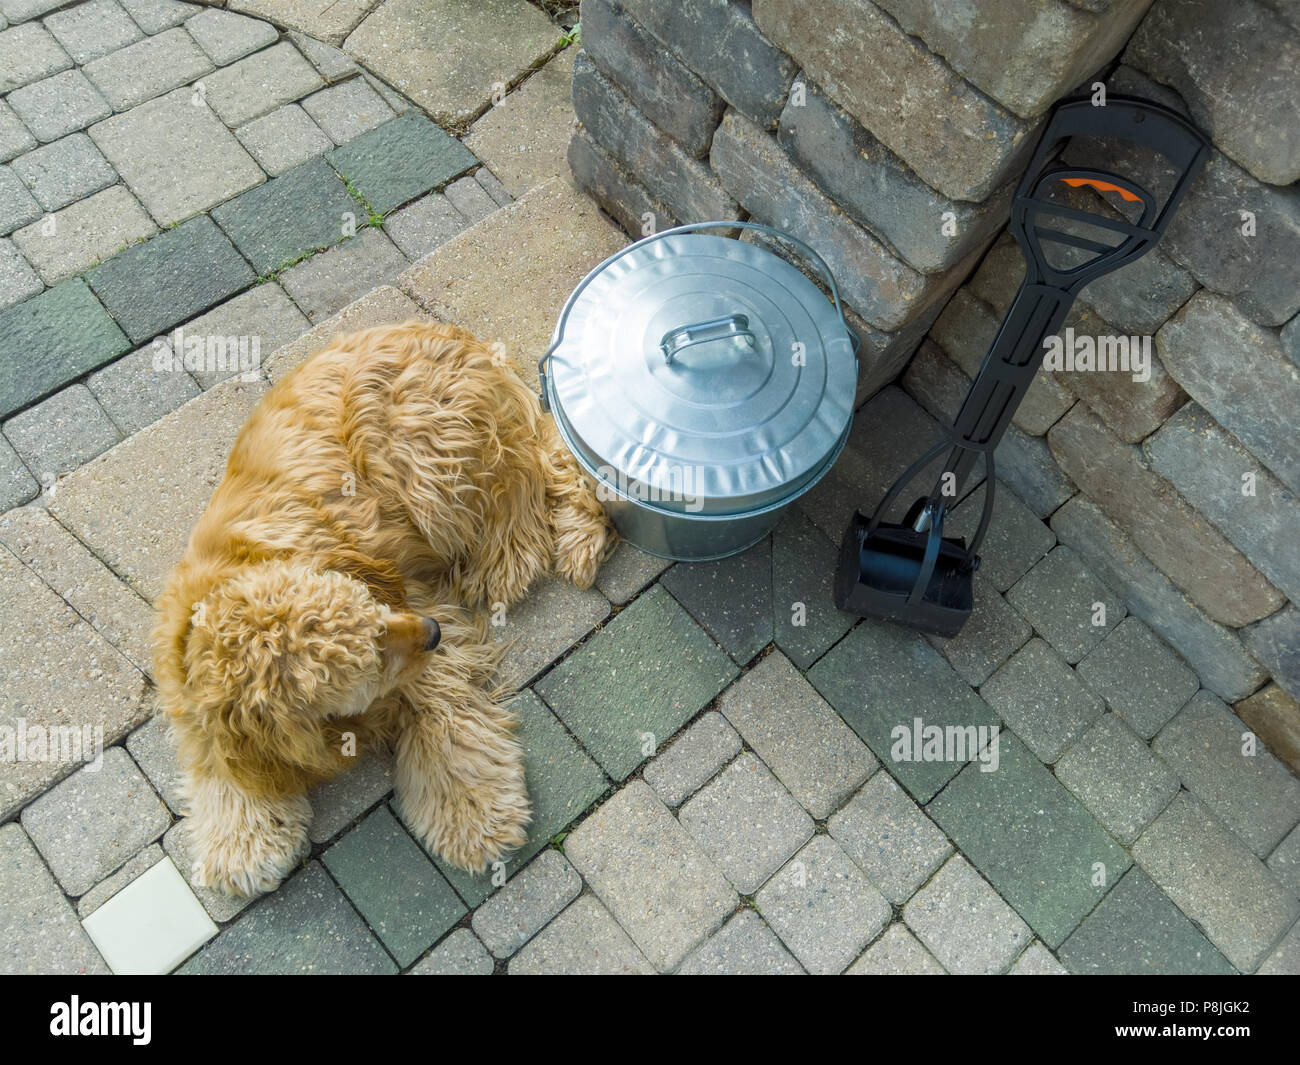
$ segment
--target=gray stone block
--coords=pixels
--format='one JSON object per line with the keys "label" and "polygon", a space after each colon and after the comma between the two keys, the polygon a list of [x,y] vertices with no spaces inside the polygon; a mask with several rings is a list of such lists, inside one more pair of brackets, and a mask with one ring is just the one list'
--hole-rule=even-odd
{"label": "gray stone block", "polygon": [[502,182],[485,166],[479,168],[473,176],[480,186],[488,195],[497,207],[505,206],[515,201]]}
{"label": "gray stone block", "polygon": [[[950,268],[986,242],[1005,223],[1014,186],[1009,182],[978,204],[951,200],[937,193],[814,84],[798,82],[803,91],[792,95],[782,113],[777,139],[783,148],[850,216],[888,243],[912,265],[926,274]],[[944,234],[950,223],[956,230],[952,236]]]}
{"label": "gray stone block", "polygon": [[130,193],[122,185],[113,185],[15,232],[13,239],[24,255],[37,269],[45,283],[51,285],[70,279],[156,233],[157,227]]}
{"label": "gray stone block", "polygon": [[1195,923],[1234,966],[1245,972],[1253,971],[1263,961],[1283,933],[1300,917],[1300,904],[1252,852],[1247,845],[1188,792],[1181,792],[1166,810],[1132,847],[1133,859],[1174,902]]}
{"label": "gray stone block", "polygon": [[603,564],[596,577],[596,586],[612,604],[621,605],[627,603],[660,574],[673,563],[669,560],[660,558],[641,551],[625,541],[621,541],[615,551]]}
{"label": "gray stone block", "polygon": [[283,42],[218,70],[204,79],[204,97],[214,112],[232,129],[286,104],[292,103],[323,87],[324,83],[316,71],[288,41]]}
{"label": "gray stone block", "polygon": [[[180,86],[194,82],[214,70],[214,65],[182,28],[175,28],[138,42],[86,65],[85,73],[116,111],[125,111]],[[201,92],[200,101],[207,97]]]}
{"label": "gray stone block", "polygon": [[302,101],[302,106],[320,128],[337,144],[341,145],[395,117],[394,112],[364,79],[355,78],[312,94]]}
{"label": "gray stone block", "polygon": [[582,12],[583,26],[582,46],[585,53],[600,70],[619,85],[640,111],[692,155],[698,157],[706,155],[724,107],[723,101],[702,79],[680,62],[653,37],[630,18],[624,8],[613,0],[587,0]]}
{"label": "gray stone block", "polygon": [[76,133],[15,159],[12,164],[14,172],[20,177],[46,211],[55,211],[114,183],[118,176],[90,139],[84,133]]}
{"label": "gray stone block", "polygon": [[1007,592],[1007,599],[1072,666],[1099,645],[1106,636],[1126,615],[1125,605],[1087,567],[1069,547],[1062,545],[1055,548]]}
{"label": "gray stone block", "polygon": [[316,68],[326,82],[331,84],[358,73],[360,69],[350,57],[340,49],[295,30],[290,30],[288,36],[290,40]]}
{"label": "gray stone block", "polygon": [[1143,555],[1125,533],[1096,506],[1080,496],[1065,505],[1053,515],[1051,526],[1062,542],[1072,547],[1107,584],[1125,598],[1130,610],[1163,636],[1187,661],[1194,663],[1204,685],[1229,701],[1244,698],[1265,681],[1267,674],[1247,652],[1237,634],[1207,617]]}
{"label": "gray stone block", "polygon": [[178,2],[178,0],[120,0],[123,6],[139,26],[148,34],[154,34],[173,26],[178,25],[202,10],[199,6],[193,3]]}
{"label": "gray stone block", "polygon": [[143,342],[245,288],[256,279],[255,273],[208,217],[199,217],[127,250],[87,274],[87,282],[134,341]]}
{"label": "gray stone block", "polygon": [[741,751],[741,738],[723,717],[714,710],[704,714],[652,760],[643,771],[642,777],[668,806],[677,807],[717,774],[719,770]]}
{"label": "gray stone block", "polygon": [[491,975],[494,970],[494,963],[484,946],[470,930],[462,928],[452,932],[416,965],[409,970],[409,975],[439,975],[448,976]]}
{"label": "gray stone block", "polygon": [[47,17],[43,24],[78,65],[82,65],[141,39],[141,31],[116,0],[90,0],[90,2],[63,9]]}
{"label": "gray stone block", "polygon": [[35,497],[40,489],[38,483],[10,445],[7,440],[0,436],[0,511],[20,506]]}
{"label": "gray stone block", "polygon": [[846,975],[943,975],[946,971],[916,939],[902,922],[898,921],[891,925],[881,937],[846,971]]}
{"label": "gray stone block", "polygon": [[373,289],[392,283],[410,262],[379,229],[367,227],[351,238],[290,268],[280,275],[280,282],[298,306],[314,324],[318,324]]}
{"label": "gray stone block", "polygon": [[1008,971],[1008,975],[1065,975],[1069,972],[1044,945],[1036,940],[1029,946]]}
{"label": "gray stone block", "polygon": [[384,230],[403,253],[414,262],[435,250],[461,232],[468,224],[468,220],[459,214],[442,193],[434,192],[391,214],[384,221]]}
{"label": "gray stone block", "polygon": [[1300,698],[1300,609],[1289,602],[1285,608],[1242,631],[1241,636],[1247,648],[1270,673],[1275,681],[1294,697]]}
{"label": "gray stone block", "polygon": [[122,435],[84,384],[74,384],[4,422],[4,434],[27,466],[44,477],[66,473],[95,457],[122,439]]}
{"label": "gray stone block", "polygon": [[746,751],[682,806],[677,816],[681,824],[697,841],[741,894],[753,895],[815,831],[813,821],[755,755]]}
{"label": "gray stone block", "polygon": [[509,962],[510,975],[600,975],[653,974],[655,969],[601,903],[593,895],[584,895],[572,904],[545,928]]}
{"label": "gray stone block", "polygon": [[213,62],[219,66],[227,65],[278,40],[278,32],[272,24],[227,11],[207,9],[188,19],[184,28]]}
{"label": "gray stone block", "polygon": [[509,958],[567,906],[581,891],[582,879],[559,851],[547,848],[525,868],[510,879],[505,886],[475,911],[472,920],[473,929],[497,958]]}
{"label": "gray stone block", "polygon": [[1130,616],[1124,619],[1100,645],[1078,664],[1077,673],[1087,686],[1105,699],[1109,707],[1125,720],[1143,739],[1150,739],[1199,689],[1197,675],[1176,654],[1137,617]]}
{"label": "gray stone block", "polygon": [[742,909],[685,961],[676,972],[681,975],[803,975],[803,970],[757,913],[749,909]]}
{"label": "gray stone block", "polygon": [[580,129],[572,136],[567,153],[567,161],[578,184],[631,236],[639,237],[678,225],[679,221],[669,209],[653,197],[648,190],[597,144],[586,130]]}
{"label": "gray stone block", "polygon": [[937,276],[926,278],[892,255],[865,230],[853,222],[797,168],[772,137],[733,111],[727,114],[714,138],[710,159],[725,188],[758,220],[796,234],[819,251],[836,277],[843,298],[874,326],[886,331],[896,329],[928,307],[943,279]]}
{"label": "gray stone block", "polygon": [[81,895],[143,847],[161,836],[171,822],[166,809],[122,747],[111,747],[104,751],[102,765],[97,769],[88,764],[24,809],[21,823],[63,887],[70,895]]}
{"label": "gray stone block", "polygon": [[[1300,601],[1300,554],[1287,548],[1288,536],[1300,526],[1300,505],[1293,494],[1273,477],[1241,444],[1195,403],[1189,403],[1143,443],[1143,452],[1155,471],[1172,483],[1181,495],[1212,522],[1275,585],[1293,601]],[[1253,482],[1252,494],[1246,494],[1248,475]]]}
{"label": "gray stone block", "polygon": [[182,788],[182,774],[177,760],[174,742],[170,737],[168,720],[162,714],[155,714],[148,722],[135,730],[127,738],[126,745],[129,753],[172,812],[178,816],[184,813],[184,798]]}
{"label": "gray stone block", "polygon": [[[255,363],[258,370],[269,362],[271,355],[283,346],[296,340],[311,328],[309,321],[288,297],[278,283],[259,284],[184,325],[184,336],[204,338],[204,358],[201,366],[190,364],[188,371],[202,388],[208,389],[242,369],[229,356],[243,338],[247,338],[249,352],[256,355]],[[227,356],[223,367],[220,363],[221,346],[215,342],[226,337],[225,350]],[[207,349],[210,344],[215,344],[214,358],[208,360]]]}
{"label": "gray stone block", "polygon": [[721,696],[719,708],[744,739],[815,819],[825,819],[880,765],[875,756],[780,652],[774,650]]}
{"label": "gray stone block", "polygon": [[1249,0],[1234,7],[1231,19],[1224,20],[1222,9],[1210,0],[1179,0],[1154,6],[1129,43],[1124,59],[1182,95],[1196,123],[1221,149],[1262,181],[1286,186],[1300,179],[1300,141],[1279,131],[1294,131],[1300,124],[1300,84],[1293,75],[1300,67],[1300,42],[1295,31],[1273,7]]}
{"label": "gray stone block", "polygon": [[8,106],[0,100],[0,162],[4,162],[37,146],[36,140]]}
{"label": "gray stone block", "polygon": [[4,93],[42,79],[73,66],[73,61],[44,27],[35,22],[13,27],[0,33],[0,91]]}
{"label": "gray stone block", "polygon": [[755,24],[748,5],[732,3],[727,0],[688,0],[684,3],[666,5],[653,0],[622,0],[622,7],[640,24],[681,57],[687,66],[709,82],[728,103],[767,129],[775,126],[788,89],[796,71],[796,64],[767,38]]}
{"label": "gray stone block", "polygon": [[1289,888],[1293,895],[1300,898],[1300,824],[1277,846],[1267,860],[1267,866],[1282,883]]}
{"label": "gray stone block", "polygon": [[12,169],[8,167],[0,167],[0,235],[9,233],[40,217],[41,211],[38,204],[32,197]]}
{"label": "gray stone block", "polygon": [[1152,562],[1191,597],[1212,619],[1235,629],[1274,612],[1285,598],[1218,532],[1146,465],[1140,448],[1122,443],[1094,414],[1077,407],[1052,428],[1047,439],[1060,465],[1085,493],[1119,523]]}
{"label": "gray stone block", "polygon": [[0,310],[21,302],[41,292],[44,286],[39,278],[11,241],[3,240],[0,244]]}
{"label": "gray stone block", "polygon": [[308,116],[300,105],[289,104],[250,122],[235,131],[240,142],[266,172],[273,177],[292,169],[307,161],[332,149],[334,143]]}
{"label": "gray stone block", "polygon": [[580,52],[575,62],[573,85],[574,110],[586,129],[608,154],[632,173],[658,199],[684,222],[737,218],[740,214],[734,201],[706,164],[687,153],[632,105],[631,101]]}
{"label": "gray stone block", "polygon": [[[1017,170],[1035,141],[1035,126],[1005,111],[973,87],[868,0],[831,0],[815,8],[793,0],[754,0],[754,14],[760,30],[781,44],[817,84],[833,88],[836,100],[931,186],[952,199],[983,201]],[[915,122],[912,116],[922,112],[942,124],[944,136],[933,136],[934,122]],[[899,107],[899,86],[907,86],[909,106]],[[839,33],[827,34],[826,25],[839,26]]]}
{"label": "gray stone block", "polygon": [[467,175],[448,184],[442,193],[449,203],[472,224],[486,217],[497,209],[497,205],[473,174]]}
{"label": "gray stone block", "polygon": [[161,371],[155,368],[153,347],[140,349],[90,376],[86,383],[113,423],[124,436],[132,434],[200,393],[200,389],[193,379],[182,370]]}

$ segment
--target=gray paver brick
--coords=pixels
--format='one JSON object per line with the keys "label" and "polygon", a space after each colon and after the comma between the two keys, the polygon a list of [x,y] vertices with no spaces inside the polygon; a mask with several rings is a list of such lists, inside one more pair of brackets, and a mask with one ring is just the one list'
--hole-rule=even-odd
{"label": "gray paver brick", "polygon": [[625,779],[645,757],[643,733],[651,735],[656,746],[692,717],[737,674],[734,666],[668,593],[657,586],[641,597],[538,682],[535,689],[616,780]]}
{"label": "gray paver brick", "polygon": [[489,975],[493,972],[494,964],[485,947],[470,930],[462,928],[452,932],[424,959],[410,970],[410,975],[446,975],[450,976]]}
{"label": "gray paver brick", "polygon": [[141,875],[146,872],[166,856],[161,846],[154,842],[130,859],[116,872],[98,884],[77,901],[77,915],[84,919]]}
{"label": "gray paver brick", "polygon": [[[671,970],[733,910],[738,896],[719,871],[644,782],[633,782],[609,800],[565,839],[566,855],[635,942],[660,972]],[[647,876],[646,870],[653,867],[659,875]]]}
{"label": "gray paver brick", "polygon": [[1234,971],[1222,955],[1140,868],[1131,869],[1058,951],[1070,971],[1086,974],[1230,974]]}
{"label": "gray paver brick", "polygon": [[[625,604],[673,563],[669,560],[650,555],[641,551],[625,541],[621,541],[613,553],[605,562],[596,576],[596,585],[611,602],[618,605]],[[394,219],[404,212],[396,212]]]}
{"label": "gray paver brick", "polygon": [[555,575],[549,575],[535,584],[525,599],[512,607],[502,618],[504,623],[494,628],[494,637],[508,645],[500,674],[510,683],[520,686],[525,684],[582,638],[609,615],[609,605],[595,589],[579,589]]}
{"label": "gray paver brick", "polygon": [[1286,928],[1300,918],[1300,904],[1239,838],[1188,792],[1182,792],[1132,847],[1133,858],[1187,916],[1191,918],[1234,966],[1248,973],[1258,966]]}
{"label": "gray paver brick", "polygon": [[101,768],[91,771],[91,765],[82,768],[24,809],[21,823],[68,894],[80,896],[142,848],[161,836],[171,822],[166,809],[122,747],[112,747],[105,749]]}
{"label": "gray paver brick", "polygon": [[584,895],[572,904],[517,954],[509,964],[510,975],[541,974],[602,975],[652,974],[655,970],[626,933],[594,896]]}
{"label": "gray paver brick", "polygon": [[39,490],[39,485],[6,440],[0,435],[0,511],[19,506],[33,498]]}
{"label": "gray paver brick", "polygon": [[117,179],[116,173],[85,133],[76,133],[13,160],[13,168],[45,210],[54,211],[114,183]]}
{"label": "gray paver brick", "polygon": [[28,467],[45,475],[66,473],[108,449],[123,437],[84,384],[73,384],[5,422],[3,428],[5,436]]}
{"label": "gray paver brick", "polygon": [[4,101],[0,101],[0,162],[4,162],[35,147],[37,143],[35,139]]}
{"label": "gray paver brick", "polygon": [[[1050,552],[1007,592],[1007,599],[1069,663],[1074,664],[1099,645],[1111,629],[1120,623],[1126,612],[1123,601],[1108,590],[1070,548],[1060,544]],[[1095,624],[1098,602],[1104,607],[1104,622]]]}
{"label": "gray paver brick", "polygon": [[139,349],[87,378],[87,385],[114,424],[124,436],[132,434],[200,393],[200,389],[188,373],[155,369],[153,346]]}
{"label": "gray paver brick", "polygon": [[956,637],[948,638],[928,635],[929,642],[942,652],[954,669],[971,685],[979,687],[1013,654],[1029,640],[1032,634],[1032,627],[997,591],[993,585],[977,573],[974,578],[974,607],[971,616]]}
{"label": "gray paver brick", "polygon": [[14,172],[8,167],[0,167],[0,234],[7,234],[40,216],[40,207]]}
{"label": "gray paver brick", "polygon": [[231,12],[207,8],[186,21],[185,29],[213,62],[219,66],[227,65],[277,40],[278,32],[272,24]]}
{"label": "gray paver brick", "polygon": [[1150,749],[1117,715],[1109,714],[1096,721],[1056,764],[1056,776],[1122,844],[1131,843],[1169,803],[1180,789],[1178,775],[1163,761],[1152,754]]}
{"label": "gray paver brick", "polygon": [[1296,826],[1277,847],[1267,860],[1268,867],[1281,882],[1286,885],[1293,895],[1300,899],[1300,826]]}
{"label": "gray paver brick", "polygon": [[356,764],[337,776],[313,789],[308,796],[313,812],[313,818],[309,830],[309,837],[313,843],[325,843],[386,796],[392,789],[393,758],[389,751],[365,750],[357,758]]}
{"label": "gray paver brick", "polygon": [[754,910],[744,909],[734,916],[687,959],[677,971],[682,975],[801,975],[804,971]]}
{"label": "gray paver brick", "polygon": [[315,70],[287,40],[220,69],[204,79],[205,96],[210,107],[231,128],[239,126],[278,107],[295,101],[323,87],[324,83]]}
{"label": "gray paver brick", "polygon": [[322,854],[322,862],[401,966],[410,965],[465,914],[465,908],[457,895],[386,807],[381,806]]}
{"label": "gray paver brick", "polygon": [[129,753],[174,814],[181,815],[184,811],[184,801],[182,791],[182,775],[176,756],[175,747],[168,733],[168,726],[165,716],[156,713],[150,720],[128,736],[126,743]]}
{"label": "gray paver brick", "polygon": [[138,27],[116,0],[91,0],[86,3],[51,14],[43,23],[77,64],[82,65],[139,40],[142,35]]}
{"label": "gray paver brick", "polygon": [[815,824],[758,758],[746,751],[681,807],[678,818],[741,893],[750,896],[813,834]]}
{"label": "gray paver brick", "polygon": [[[926,809],[954,843],[1052,949],[1060,944],[1131,862],[1129,858],[1080,803],[1051,774],[1015,736],[1005,732],[999,736],[999,763],[996,771],[985,773],[981,765],[970,764]],[[1098,862],[1104,866],[1104,882],[1100,882]]]}
{"label": "gray paver brick", "polygon": [[947,970],[959,974],[994,974],[1004,971],[1032,937],[1029,928],[1021,918],[976,871],[962,856],[956,854],[904,908],[904,918],[911,929]]}
{"label": "gray paver brick", "polygon": [[1255,741],[1249,749],[1245,739],[1252,731],[1210,692],[1202,690],[1169,722],[1153,742],[1154,751],[1178,773],[1186,787],[1245,841],[1259,858],[1266,857],[1300,819],[1300,783],[1289,769]]}
{"label": "gray paver brick", "polygon": [[775,650],[723,694],[719,704],[722,712],[781,781],[814,818],[825,819],[880,765],[875,756],[783,655]]}
{"label": "gray paver brick", "polygon": [[396,972],[396,967],[318,863],[310,862],[306,869],[289,879],[281,889],[266,898],[182,967],[180,973],[211,974],[360,974]]}
{"label": "gray paver brick", "polygon": [[[265,366],[273,352],[299,337],[310,328],[310,322],[293,303],[277,283],[263,283],[254,287],[184,325],[185,335],[211,337],[249,337],[250,352],[255,342],[260,366]],[[213,367],[201,369],[193,368],[189,371],[202,388],[207,389],[233,375],[234,368],[219,369]]]}
{"label": "gray paver brick", "polygon": [[298,104],[288,104],[242,126],[235,131],[239,140],[262,168],[273,178],[331,149],[334,144]]}
{"label": "gray paver brick", "polygon": [[1197,675],[1149,627],[1135,616],[1124,619],[1095,650],[1078,664],[1077,673],[1087,686],[1105,698],[1110,708],[1126,720],[1140,736],[1149,740],[1196,692],[1200,684]]}
{"label": "gray paver brick", "polygon": [[331,84],[357,73],[360,69],[352,59],[340,49],[295,30],[290,30],[288,36],[290,40],[316,68],[326,82]]}
{"label": "gray paver brick", "polygon": [[510,194],[501,181],[484,166],[479,168],[473,176],[480,186],[489,196],[497,206],[505,206],[512,202],[514,198]]}
{"label": "gray paver brick", "polygon": [[790,862],[769,881],[755,899],[760,913],[799,961],[814,976],[843,972],[867,943],[883,929],[891,917],[890,905],[830,836],[817,835]]}
{"label": "gray paver brick", "polygon": [[341,145],[393,118],[394,113],[375,90],[363,79],[358,77],[322,90],[302,100],[303,108],[336,145]]}
{"label": "gray paver brick", "polygon": [[828,823],[829,832],[890,902],[901,905],[920,887],[951,853],[952,847],[937,827],[886,772],[878,772],[846,805],[831,816]]}
{"label": "gray paver brick", "polygon": [[771,586],[771,540],[766,538],[739,554],[715,562],[679,563],[665,573],[660,582],[727,651],[738,664],[745,664],[772,640]]}
{"label": "gray paver brick", "polygon": [[0,414],[6,414],[129,349],[129,342],[82,280],[78,279],[64,283],[0,313],[0,352],[21,353],[22,358],[0,358]]}
{"label": "gray paver brick", "polygon": [[[918,717],[925,726],[956,727],[967,731],[999,724],[994,713],[956,674],[938,652],[919,635],[896,626],[868,619],[856,627],[809,671],[808,679],[918,801],[927,802],[961,769],[961,762],[894,758],[897,745],[896,729],[904,729],[911,735]],[[966,750],[965,757],[974,757],[977,750]]]}
{"label": "gray paver brick", "polygon": [[1034,941],[1016,961],[1008,972],[1009,975],[1063,975],[1069,972],[1041,942]]}
{"label": "gray paver brick", "polygon": [[14,236],[14,241],[48,284],[55,285],[111,258],[126,247],[142,241],[157,232],[157,227],[127,190],[119,185],[114,185],[19,230]]}
{"label": "gray paver brick", "polygon": [[183,28],[174,28],[140,41],[86,65],[86,74],[116,111],[125,111],[171,90],[199,79],[214,69],[212,63]]}
{"label": "gray paver brick", "polygon": [[173,825],[165,834],[162,841],[164,849],[212,919],[218,922],[229,921],[249,907],[256,900],[252,898],[232,896],[210,887],[197,885],[194,878],[195,861],[190,844],[188,819],[182,819]]}
{"label": "gray paver brick", "polygon": [[1090,723],[1104,712],[1104,701],[1082,684],[1066,662],[1044,640],[1034,637],[981,687],[980,694],[1042,761],[1052,765],[1081,736]]}
{"label": "gray paver brick", "polygon": [[318,324],[371,290],[394,281],[410,263],[380,229],[366,227],[351,238],[290,268],[280,275],[280,282],[312,322]]}
{"label": "gray paver brick", "polygon": [[110,105],[80,70],[69,70],[11,92],[7,98],[9,105],[41,143],[48,143],[84,128],[113,113]]}
{"label": "gray paver brick", "polygon": [[1283,939],[1276,949],[1257,970],[1257,975],[1300,975],[1300,924],[1296,924]]}
{"label": "gray paver brick", "polygon": [[210,219],[201,215],[120,254],[87,274],[88,283],[133,340],[142,342],[199,313],[248,286],[255,280],[254,272]]}
{"label": "gray paver brick", "polygon": [[0,911],[0,933],[7,948],[0,955],[0,973],[7,975],[26,975],[38,973],[107,974],[108,968],[83,930],[72,907],[65,898],[30,841],[18,825],[11,823],[0,827],[0,898],[5,899]]}
{"label": "gray paver brick", "polygon": [[547,849],[475,911],[472,920],[473,929],[497,958],[509,958],[567,906],[581,891],[582,879],[559,851]]}
{"label": "gray paver brick", "polygon": [[0,310],[19,303],[41,292],[44,286],[35,272],[9,240],[0,240]]}
{"label": "gray paver brick", "polygon": [[451,182],[444,191],[447,198],[457,211],[473,223],[479,221],[497,209],[497,204],[473,174]]}
{"label": "gray paver brick", "polygon": [[170,27],[179,25],[203,9],[192,3],[186,3],[175,0],[120,0],[135,22],[148,34],[154,34]]}
{"label": "gray paver brick", "polygon": [[[384,230],[404,254],[414,262],[431,252],[454,237],[468,225],[468,220],[459,214],[442,193],[434,192],[391,214],[384,221]],[[604,586],[598,581],[598,587],[608,595]],[[608,562],[601,572],[609,568]]]}
{"label": "gray paver brick", "polygon": [[[1056,541],[1055,533],[1000,479],[995,494],[994,513],[980,552],[980,575],[1004,593],[1052,549]],[[978,523],[985,489],[981,486],[957,507],[945,531],[946,535],[971,537]]]}
{"label": "gray paver brick", "polygon": [[479,162],[470,151],[423,116],[412,112],[398,117],[330,152],[329,161],[375,210],[384,214],[434,189],[440,188]]}
{"label": "gray paver brick", "polygon": [[49,76],[73,65],[72,61],[50,33],[38,23],[27,23],[0,32],[0,92],[6,92]]}
{"label": "gray paver brick", "polygon": [[641,776],[668,806],[676,807],[701,787],[741,750],[741,738],[718,711],[708,711],[646,765]]}
{"label": "gray paver brick", "polygon": [[191,217],[264,181],[262,171],[211,110],[193,105],[191,90],[182,88],[99,123],[90,130],[90,136],[159,224],[165,226]]}
{"label": "gray paver brick", "polygon": [[317,159],[292,170],[214,209],[211,216],[259,273],[265,275],[311,252],[338,244],[357,226],[362,209],[348,192],[334,171],[323,160]]}
{"label": "gray paver brick", "polygon": [[944,975],[945,970],[912,934],[902,922],[896,922],[846,971],[846,975]]}

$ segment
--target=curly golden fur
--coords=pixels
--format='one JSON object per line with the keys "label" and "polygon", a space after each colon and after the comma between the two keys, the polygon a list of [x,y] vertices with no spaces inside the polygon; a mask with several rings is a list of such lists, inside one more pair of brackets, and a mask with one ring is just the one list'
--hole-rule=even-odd
{"label": "curly golden fur", "polygon": [[184,778],[198,879],[238,895],[273,889],[307,848],[308,790],[345,769],[370,745],[391,745],[396,757],[395,796],[406,821],[430,848],[456,866],[477,871],[524,842],[530,811],[514,724],[495,678],[501,646],[489,638],[481,608],[515,602],[548,570],[586,588],[614,540],[603,510],[533,395],[511,367],[468,333],[450,326],[411,323],[344,336],[280,382],[264,397],[235,442],[224,475],[157,604],[154,653],[161,707],[171,723]]}

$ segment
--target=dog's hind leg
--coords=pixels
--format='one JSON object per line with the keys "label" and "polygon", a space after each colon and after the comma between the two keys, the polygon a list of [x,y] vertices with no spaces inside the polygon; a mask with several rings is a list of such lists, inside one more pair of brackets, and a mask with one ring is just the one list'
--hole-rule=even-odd
{"label": "dog's hind leg", "polygon": [[250,796],[230,782],[214,778],[190,776],[184,785],[190,813],[186,823],[196,883],[234,895],[249,896],[274,890],[309,850],[308,830],[313,812],[305,795],[279,799]]}
{"label": "dog's hind leg", "polygon": [[587,588],[593,583],[600,566],[616,545],[617,539],[601,504],[553,425],[544,427],[544,447],[546,475],[546,495],[553,549],[552,565],[557,574],[581,588]]}
{"label": "dog's hind leg", "polygon": [[409,719],[396,744],[395,792],[398,808],[409,827],[430,849],[458,868],[479,872],[525,842],[531,811],[525,783],[523,750],[512,734],[516,724],[514,717],[484,689],[457,678],[455,671],[434,668],[403,692],[412,705]]}

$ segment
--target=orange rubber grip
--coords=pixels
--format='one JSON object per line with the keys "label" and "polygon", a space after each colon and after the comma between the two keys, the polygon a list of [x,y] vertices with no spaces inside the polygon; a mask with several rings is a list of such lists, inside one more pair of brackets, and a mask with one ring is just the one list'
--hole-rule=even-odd
{"label": "orange rubber grip", "polygon": [[1069,186],[1076,187],[1087,185],[1103,191],[1111,191],[1118,192],[1124,201],[1140,202],[1140,197],[1128,189],[1116,184],[1092,178],[1068,177],[1060,179]]}

